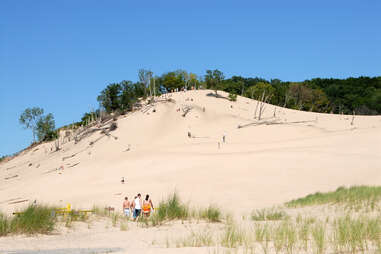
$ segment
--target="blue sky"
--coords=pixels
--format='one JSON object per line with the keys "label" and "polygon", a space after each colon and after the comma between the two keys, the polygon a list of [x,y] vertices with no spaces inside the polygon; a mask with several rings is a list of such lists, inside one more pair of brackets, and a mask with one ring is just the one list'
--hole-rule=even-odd
{"label": "blue sky", "polygon": [[83,113],[97,107],[96,97],[107,84],[124,80],[136,81],[138,68],[149,68],[156,74],[181,68],[201,75],[208,69],[218,68],[228,77],[233,75],[252,76],[297,81],[318,77],[380,76],[381,44],[381,0],[342,0],[297,1],[289,0],[269,1],[241,0],[143,1],[115,0],[111,1],[61,0],[29,1],[0,0],[0,156],[18,151],[32,142],[31,130],[24,130],[18,123],[19,114],[27,107],[38,106],[54,114],[57,127],[79,120]]}

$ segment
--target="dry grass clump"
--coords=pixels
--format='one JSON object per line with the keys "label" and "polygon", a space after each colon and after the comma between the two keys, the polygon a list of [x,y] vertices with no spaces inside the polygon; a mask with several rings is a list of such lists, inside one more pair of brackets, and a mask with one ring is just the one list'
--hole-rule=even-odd
{"label": "dry grass clump", "polygon": [[322,193],[318,192],[314,194],[307,195],[306,197],[300,198],[286,203],[286,207],[301,207],[314,205],[333,204],[344,204],[348,205],[352,207],[369,207],[374,208],[376,204],[381,198],[381,186],[353,186],[348,188],[344,187],[340,187],[335,190],[337,191]]}

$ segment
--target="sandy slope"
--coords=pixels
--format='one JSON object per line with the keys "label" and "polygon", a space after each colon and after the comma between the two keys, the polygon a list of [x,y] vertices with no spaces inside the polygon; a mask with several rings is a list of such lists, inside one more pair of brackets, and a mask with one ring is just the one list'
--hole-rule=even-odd
{"label": "sandy slope", "polygon": [[[118,120],[118,128],[112,134],[119,138],[105,137],[92,146],[88,144],[100,136],[98,132],[76,144],[72,142],[66,143],[60,152],[50,152],[51,144],[44,144],[0,166],[0,210],[10,212],[26,203],[10,204],[12,199],[18,200],[25,199],[64,205],[70,203],[77,207],[86,208],[95,204],[119,207],[124,195],[131,197],[138,192],[150,194],[156,202],[169,192],[177,190],[185,200],[189,200],[196,205],[217,204],[226,210],[240,214],[249,212],[254,208],[275,205],[311,192],[331,190],[341,185],[366,184],[379,184],[381,180],[381,116],[355,116],[354,125],[350,124],[352,117],[339,115],[303,112],[276,107],[276,117],[281,124],[249,126],[242,128],[236,127],[257,122],[252,118],[256,102],[240,96],[237,102],[231,102],[226,99],[207,95],[213,91],[204,90],[172,94],[175,103],[157,103],[156,112],[134,112]],[[268,104],[264,118],[268,121],[273,121],[274,106]],[[191,112],[185,117],[175,110],[185,105],[193,106]],[[53,170],[62,165],[66,169],[60,174]],[[123,186],[119,181],[123,175],[127,179]],[[223,133],[227,134],[225,145],[221,141]],[[196,138],[187,138],[188,129]],[[63,161],[64,156],[77,155]],[[8,180],[4,178],[19,175]],[[132,150],[126,151],[129,144]],[[228,94],[218,92],[224,96]]]}
{"label": "sandy slope", "polygon": [[[98,132],[76,144],[68,141],[60,152],[49,152],[53,144],[43,144],[6,163],[0,164],[0,210],[10,213],[34,200],[40,203],[49,203],[64,206],[69,203],[78,208],[90,208],[93,204],[113,206],[121,210],[121,203],[124,196],[132,197],[138,192],[151,194],[154,202],[176,190],[184,200],[189,200],[193,206],[203,206],[213,203],[238,216],[250,213],[252,209],[277,205],[289,200],[312,192],[332,190],[341,185],[381,184],[381,116],[356,116],[353,125],[351,116],[302,112],[267,105],[263,121],[275,121],[279,124],[253,125],[259,121],[253,119],[256,101],[240,97],[237,102],[231,102],[226,99],[209,96],[212,91],[205,90],[171,94],[176,103],[162,102],[146,112],[137,111],[119,119],[118,128],[111,134],[118,138],[104,137],[90,147],[90,143],[103,135]],[[119,244],[110,245],[106,237],[98,237],[88,234],[86,239],[71,237],[78,240],[72,247],[106,246],[113,247],[127,244],[119,233]],[[52,241],[59,247],[65,247],[69,237],[61,238],[44,237],[33,245],[33,239],[29,239],[32,248],[44,248]],[[17,237],[11,241],[3,240],[3,248],[25,248]],[[191,111],[185,118],[176,110],[184,106],[193,106]],[[223,132],[227,135],[225,145],[221,141]],[[133,247],[135,253],[143,247],[138,244]],[[62,165],[64,169],[61,174],[54,170]],[[120,183],[122,175],[127,179],[125,184]],[[186,137],[189,130],[195,138]],[[184,253],[193,253],[192,250],[182,249]],[[25,199],[29,202],[11,203]],[[63,157],[76,155],[63,161]],[[272,117],[276,108],[276,118]],[[159,250],[151,249],[152,254]],[[131,151],[125,151],[130,145]],[[226,93],[218,92],[226,97]]]}

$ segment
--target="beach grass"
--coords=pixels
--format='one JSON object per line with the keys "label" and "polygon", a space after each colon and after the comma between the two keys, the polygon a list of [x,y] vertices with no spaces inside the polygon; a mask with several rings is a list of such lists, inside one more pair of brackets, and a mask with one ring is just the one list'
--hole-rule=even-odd
{"label": "beach grass", "polygon": [[222,213],[220,209],[216,206],[210,205],[209,207],[204,209],[200,209],[199,214],[199,218],[207,220],[209,222],[221,222],[222,218]]}
{"label": "beach grass", "polygon": [[52,232],[56,223],[56,218],[52,215],[53,207],[46,206],[42,205],[31,205],[17,215],[10,221],[10,225],[9,232],[15,233],[36,234],[36,233],[45,234]]}
{"label": "beach grass", "polygon": [[0,213],[0,236],[3,236],[7,235],[9,228],[10,221],[8,217],[4,214],[2,213]]}
{"label": "beach grass", "polygon": [[288,217],[286,213],[282,210],[278,210],[273,208],[269,209],[265,209],[255,210],[251,213],[251,219],[255,221],[265,221],[282,220],[287,218]]}
{"label": "beach grass", "polygon": [[369,207],[374,208],[376,204],[381,198],[381,186],[353,186],[348,188],[344,187],[338,187],[335,191],[322,193],[321,192],[317,192],[298,199],[292,200],[286,203],[286,206],[294,208],[314,205],[333,204],[346,204],[352,207]]}

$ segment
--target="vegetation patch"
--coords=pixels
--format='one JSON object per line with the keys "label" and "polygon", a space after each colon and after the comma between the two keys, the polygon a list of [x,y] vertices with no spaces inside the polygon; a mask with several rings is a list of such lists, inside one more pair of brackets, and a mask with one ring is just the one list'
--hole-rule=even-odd
{"label": "vegetation patch", "polygon": [[282,220],[288,217],[286,213],[285,212],[281,210],[271,209],[262,209],[258,210],[254,210],[251,215],[251,219],[255,221],[265,221]]}
{"label": "vegetation patch", "polygon": [[319,192],[312,194],[306,196],[286,203],[286,207],[301,207],[314,205],[333,204],[346,204],[351,206],[360,205],[364,204],[373,208],[380,199],[381,197],[381,186],[353,186],[348,188],[344,187],[339,187],[336,191],[323,193]]}
{"label": "vegetation patch", "polygon": [[10,225],[9,232],[14,233],[36,234],[37,233],[45,234],[49,233],[54,230],[54,227],[56,222],[56,218],[52,214],[52,210],[55,208],[40,205],[38,206],[29,205],[25,210],[21,212],[12,219]]}
{"label": "vegetation patch", "polygon": [[205,209],[201,209],[199,213],[199,217],[208,221],[209,222],[221,222],[222,213],[220,209],[221,208],[219,208],[215,206],[209,206],[209,207]]}
{"label": "vegetation patch", "polygon": [[160,224],[165,221],[178,219],[179,220],[184,220],[189,218],[190,214],[190,210],[188,206],[180,201],[180,199],[176,193],[172,193],[174,194],[169,195],[166,200],[161,201],[153,214],[149,217],[149,221],[155,226]]}

